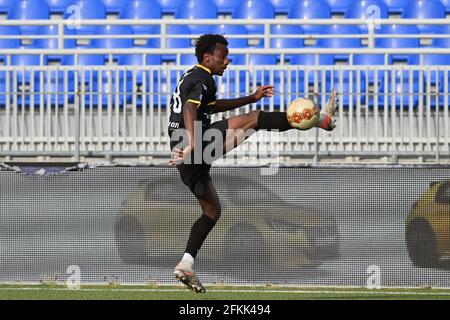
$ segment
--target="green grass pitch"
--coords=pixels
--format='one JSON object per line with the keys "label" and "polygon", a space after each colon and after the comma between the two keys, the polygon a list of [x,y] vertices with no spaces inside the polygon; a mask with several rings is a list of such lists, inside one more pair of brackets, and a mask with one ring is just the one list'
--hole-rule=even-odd
{"label": "green grass pitch", "polygon": [[358,288],[315,288],[271,286],[247,286],[243,287],[233,286],[206,286],[207,290],[206,294],[197,294],[190,291],[181,286],[158,286],[154,285],[140,286],[129,286],[125,285],[117,286],[106,285],[102,286],[83,286],[78,290],[70,290],[61,285],[49,285],[0,285],[0,300],[130,300],[299,300],[322,299],[328,300],[333,299],[358,300],[370,299],[385,300],[450,300],[450,289],[442,289],[420,288],[416,289],[408,288],[403,289],[397,288],[372,289]]}

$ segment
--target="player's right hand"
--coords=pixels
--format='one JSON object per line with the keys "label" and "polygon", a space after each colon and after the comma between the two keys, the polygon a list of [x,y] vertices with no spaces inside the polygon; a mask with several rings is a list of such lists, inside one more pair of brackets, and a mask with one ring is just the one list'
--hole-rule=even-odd
{"label": "player's right hand", "polygon": [[192,146],[187,146],[187,147],[183,149],[175,148],[171,151],[171,158],[168,165],[175,166],[182,163],[184,158],[192,152],[193,148]]}

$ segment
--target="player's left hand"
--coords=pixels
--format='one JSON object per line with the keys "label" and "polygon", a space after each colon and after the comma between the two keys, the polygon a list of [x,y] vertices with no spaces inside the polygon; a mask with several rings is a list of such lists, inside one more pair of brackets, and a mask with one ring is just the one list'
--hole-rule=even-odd
{"label": "player's left hand", "polygon": [[253,95],[255,99],[255,103],[256,102],[260,100],[264,97],[272,97],[274,93],[274,87],[271,85],[265,85],[257,88],[257,89]]}

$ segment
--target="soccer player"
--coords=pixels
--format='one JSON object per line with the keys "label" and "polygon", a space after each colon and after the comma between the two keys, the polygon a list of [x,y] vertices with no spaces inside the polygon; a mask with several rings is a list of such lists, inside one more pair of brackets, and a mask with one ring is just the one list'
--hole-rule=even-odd
{"label": "soccer player", "polygon": [[[221,206],[209,173],[212,161],[206,161],[203,152],[206,148],[213,149],[212,160],[216,159],[248,138],[245,132],[261,130],[287,131],[293,128],[289,123],[285,112],[267,112],[256,110],[251,112],[215,122],[211,124],[210,115],[214,113],[229,111],[258,101],[265,97],[271,97],[273,93],[273,86],[269,85],[260,86],[253,94],[241,98],[216,100],[216,85],[213,75],[223,75],[229,63],[227,41],[222,35],[204,34],[197,40],[195,50],[198,64],[183,74],[172,96],[170,104],[171,112],[169,122],[169,129],[171,153],[170,164],[176,165],[183,183],[187,185],[198,200],[202,213],[192,226],[185,251],[181,261],[177,264],[173,273],[176,278],[193,291],[199,293],[204,293],[205,289],[194,272],[194,261],[198,252],[207,236],[219,219],[221,214]],[[326,108],[326,113],[321,113],[318,127],[331,132],[335,127],[334,115],[337,103],[337,93],[333,90]],[[202,135],[208,131],[214,130],[220,134],[213,139],[207,139]]]}

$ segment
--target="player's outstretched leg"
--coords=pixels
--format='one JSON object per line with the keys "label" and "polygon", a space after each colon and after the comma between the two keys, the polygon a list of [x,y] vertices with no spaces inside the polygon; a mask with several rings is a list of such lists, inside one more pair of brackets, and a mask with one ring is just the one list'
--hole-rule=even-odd
{"label": "player's outstretched leg", "polygon": [[321,113],[317,127],[318,127],[327,131],[332,131],[336,127],[335,120],[334,116],[339,104],[338,96],[338,92],[334,89],[330,92],[330,97],[328,101],[325,109],[325,113]]}
{"label": "player's outstretched leg", "polygon": [[193,291],[197,293],[205,293],[206,291],[204,287],[199,280],[193,269],[191,264],[187,263],[183,260],[177,264],[173,273],[176,279],[180,281],[188,288]]}

